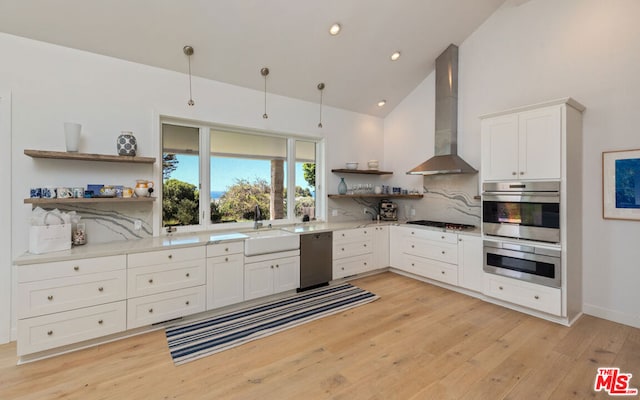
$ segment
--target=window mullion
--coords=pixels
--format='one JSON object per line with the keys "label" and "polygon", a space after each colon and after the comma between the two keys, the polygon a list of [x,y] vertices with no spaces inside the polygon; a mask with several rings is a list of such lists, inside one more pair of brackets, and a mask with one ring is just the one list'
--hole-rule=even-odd
{"label": "window mullion", "polygon": [[287,215],[287,219],[291,221],[295,220],[295,204],[296,188],[295,183],[296,179],[295,175],[296,163],[296,139],[290,138],[287,141]]}
{"label": "window mullion", "polygon": [[210,227],[211,222],[209,217],[210,211],[210,140],[210,129],[207,127],[200,127],[200,138],[199,167],[200,171],[199,196],[200,203],[199,212],[199,217],[200,225],[206,228]]}

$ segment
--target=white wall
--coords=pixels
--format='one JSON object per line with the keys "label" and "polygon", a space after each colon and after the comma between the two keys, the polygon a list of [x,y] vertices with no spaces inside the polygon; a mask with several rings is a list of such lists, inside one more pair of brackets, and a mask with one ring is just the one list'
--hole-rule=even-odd
{"label": "white wall", "polygon": [[[11,306],[11,237],[9,229],[0,229],[0,344],[10,341],[10,314],[1,312],[4,309],[9,310]],[[0,91],[0,140],[3,146],[0,146],[0,181],[5,190],[11,188],[11,99],[10,92],[6,91]],[[2,226],[9,227],[11,222],[11,196],[2,196],[0,199],[0,221],[2,221]]]}
{"label": "white wall", "polygon": [[[24,253],[28,246],[28,217],[31,207],[22,203],[29,194],[29,188],[49,185],[60,186],[84,186],[88,183],[134,184],[136,178],[151,178],[152,170],[147,166],[141,166],[31,159],[23,154],[24,148],[65,151],[63,127],[64,121],[74,121],[83,124],[80,152],[116,154],[115,141],[121,130],[134,131],[139,144],[138,155],[155,157],[158,152],[157,123],[154,117],[160,114],[190,119],[278,132],[326,138],[326,163],[329,168],[338,168],[351,159],[365,160],[373,158],[382,159],[383,119],[327,107],[323,108],[323,129],[317,128],[319,109],[316,104],[273,95],[268,96],[268,120],[262,119],[264,96],[261,92],[193,77],[194,107],[188,107],[188,80],[187,75],[0,33],[0,53],[7,55],[0,64],[0,88],[12,91],[12,179],[11,203],[13,208],[13,223],[0,225],[3,238],[9,236],[13,238],[12,249],[14,258]],[[329,188],[337,188],[338,178],[328,173],[327,182]],[[0,303],[0,315],[8,315],[9,306]],[[259,69],[256,65],[256,79],[260,79]]]}
{"label": "white wall", "polygon": [[[558,98],[570,96],[588,107],[583,117],[584,186],[583,193],[583,256],[584,264],[583,287],[584,309],[587,313],[640,327],[640,292],[637,288],[640,278],[640,222],[602,220],[601,155],[603,151],[640,148],[640,112],[640,40],[640,2],[633,0],[531,0],[518,6],[508,1],[475,32],[460,45],[459,74],[459,153],[472,165],[479,167],[480,123],[478,116],[487,113]],[[426,155],[417,155],[416,144],[431,149],[433,138],[433,73],[385,120],[385,160],[394,160],[398,169],[415,165],[424,160]],[[415,145],[409,146],[395,142],[399,137]]]}

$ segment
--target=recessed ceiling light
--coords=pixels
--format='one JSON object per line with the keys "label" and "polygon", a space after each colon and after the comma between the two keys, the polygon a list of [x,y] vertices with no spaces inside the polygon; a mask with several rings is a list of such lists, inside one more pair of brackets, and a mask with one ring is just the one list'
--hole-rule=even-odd
{"label": "recessed ceiling light", "polygon": [[401,54],[399,51],[395,51],[390,57],[391,60],[394,61],[398,60],[400,58]]}
{"label": "recessed ceiling light", "polygon": [[335,23],[330,27],[329,32],[330,34],[334,36],[339,34],[341,30],[341,26],[339,23]]}
{"label": "recessed ceiling light", "polygon": [[382,107],[386,104],[386,100],[381,100],[377,103],[378,107]]}

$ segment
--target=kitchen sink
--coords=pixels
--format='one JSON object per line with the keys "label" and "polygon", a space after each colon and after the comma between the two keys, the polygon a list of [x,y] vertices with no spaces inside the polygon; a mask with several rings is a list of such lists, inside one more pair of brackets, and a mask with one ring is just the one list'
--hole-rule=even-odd
{"label": "kitchen sink", "polygon": [[244,243],[244,252],[246,256],[251,256],[270,253],[299,249],[299,235],[297,234],[278,229],[267,229],[248,232],[244,232],[248,237]]}

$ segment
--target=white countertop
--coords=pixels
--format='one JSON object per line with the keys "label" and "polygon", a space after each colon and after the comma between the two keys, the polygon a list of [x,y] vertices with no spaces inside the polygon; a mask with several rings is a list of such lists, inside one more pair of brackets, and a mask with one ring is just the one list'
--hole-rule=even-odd
{"label": "white countertop", "polygon": [[[121,255],[173,248],[192,247],[231,241],[245,240],[248,236],[243,234],[249,230],[228,230],[230,231],[203,232],[178,234],[133,240],[118,241],[73,247],[69,250],[40,254],[25,253],[14,260],[14,265],[21,265],[32,264],[117,255]],[[400,225],[405,226],[404,222],[360,220],[359,221],[337,222],[316,222],[300,223],[278,227],[261,229],[280,229],[299,234],[378,226]],[[480,228],[462,232],[438,228],[413,225],[405,225],[418,229],[424,229],[474,235],[480,235]]]}

